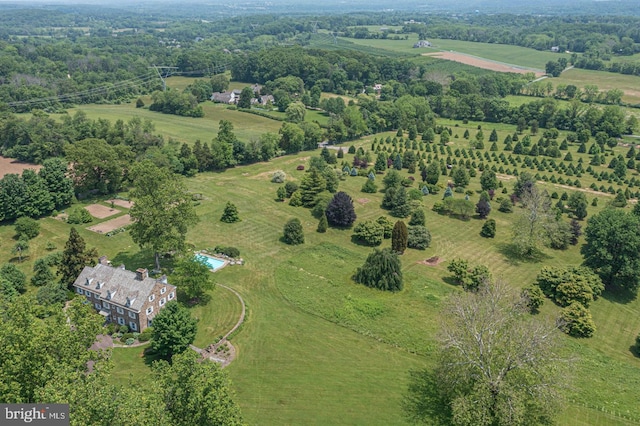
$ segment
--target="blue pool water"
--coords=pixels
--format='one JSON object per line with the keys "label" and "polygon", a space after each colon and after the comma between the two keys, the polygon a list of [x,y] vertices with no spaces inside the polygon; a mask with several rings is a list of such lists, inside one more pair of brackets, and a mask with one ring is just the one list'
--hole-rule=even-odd
{"label": "blue pool water", "polygon": [[198,253],[195,257],[198,261],[203,263],[207,265],[210,269],[214,270],[214,271],[224,266],[224,261],[219,259],[208,256],[203,255]]}

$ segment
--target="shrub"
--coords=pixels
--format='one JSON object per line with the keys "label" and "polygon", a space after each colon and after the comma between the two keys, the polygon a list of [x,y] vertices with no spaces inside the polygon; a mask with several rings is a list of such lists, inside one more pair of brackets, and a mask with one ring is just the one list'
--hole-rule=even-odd
{"label": "shrub", "polygon": [[289,201],[289,205],[295,207],[303,206],[301,193],[300,191],[295,191],[292,195]]}
{"label": "shrub", "polygon": [[393,292],[402,290],[403,286],[403,280],[401,268],[401,263],[398,255],[389,249],[378,250],[374,248],[374,252],[369,255],[362,267],[357,269],[354,280],[359,283],[370,287]]}
{"label": "shrub", "polygon": [[118,328],[118,331],[122,334],[127,333],[129,330],[128,326],[124,325],[120,325]]}
{"label": "shrub", "polygon": [[364,184],[361,189],[362,192],[367,193],[376,193],[378,189],[378,188],[374,181],[370,179],[367,179],[367,180]]}
{"label": "shrub", "polygon": [[135,340],[135,339],[131,337],[132,338],[128,338],[125,342],[126,345],[130,345],[134,344]]}
{"label": "shrub", "polygon": [[298,190],[298,184],[297,184],[294,182],[287,182],[284,187],[286,191],[286,198],[290,198],[294,192]]}
{"label": "shrub", "polygon": [[539,308],[543,305],[544,301],[544,294],[539,287],[535,285],[531,285],[523,289],[521,293],[521,297],[525,305],[531,314],[535,314],[539,312]]}
{"label": "shrub", "polygon": [[141,98],[137,98],[136,103],[136,108],[141,108],[145,106],[144,102]]}
{"label": "shrub", "polygon": [[39,223],[35,220],[31,218],[27,217],[21,217],[15,220],[15,230],[19,240],[21,238],[32,239],[39,235],[40,227]]}
{"label": "shrub", "polygon": [[141,342],[145,342],[150,340],[153,334],[153,327],[147,327],[142,331],[138,337],[138,341]]}
{"label": "shrub", "polygon": [[475,291],[484,283],[491,280],[491,275],[488,269],[485,265],[478,265],[471,269],[469,267],[468,261],[461,259],[453,259],[446,269],[454,275],[454,280],[466,290],[469,291]]}
{"label": "shrub", "polygon": [[388,239],[392,237],[392,233],[394,225],[394,223],[388,218],[384,216],[380,216],[375,221],[383,227],[383,237],[384,239]]}
{"label": "shrub", "polygon": [[595,324],[588,309],[578,302],[574,302],[562,310],[558,323],[560,329],[571,336],[576,337],[583,337],[587,338],[593,336],[596,329]]}
{"label": "shrub", "polygon": [[303,229],[300,220],[296,218],[291,219],[285,224],[283,232],[283,241],[288,244],[293,245],[304,244],[304,238]]}
{"label": "shrub", "polygon": [[429,247],[431,240],[431,235],[427,228],[421,225],[414,226],[408,226],[408,232],[407,247],[414,249],[423,250]]}
{"label": "shrub", "polygon": [[74,224],[80,224],[92,222],[93,218],[90,214],[85,208],[81,207],[75,207],[70,209],[68,214],[67,223]]}
{"label": "shrub", "polygon": [[414,210],[414,211],[411,216],[409,223],[410,226],[414,226],[419,225],[424,226],[426,221],[425,217],[425,213],[423,209],[421,207],[420,209]]}
{"label": "shrub", "polygon": [[236,258],[240,257],[240,253],[239,249],[236,248],[231,246],[217,246],[214,248],[214,252],[222,254],[232,258]]}
{"label": "shrub", "polygon": [[481,236],[487,238],[494,238],[496,233],[496,223],[494,219],[488,219],[483,225],[483,226],[480,233]]}
{"label": "shrub", "polygon": [[133,339],[134,338],[133,333],[130,333],[126,332],[128,333],[123,333],[121,337],[120,338],[121,342],[124,342],[129,339]]}
{"label": "shrub", "polygon": [[271,180],[272,183],[282,183],[285,181],[286,177],[286,176],[285,172],[281,170],[278,170],[273,173]]}
{"label": "shrub", "polygon": [[511,213],[513,210],[513,204],[511,200],[507,198],[505,198],[500,200],[500,204],[498,210],[505,213]]}
{"label": "shrub", "polygon": [[554,267],[543,267],[536,279],[536,283],[545,295],[549,297],[561,306],[567,306],[574,302],[578,302],[587,308],[593,300],[597,299],[604,289],[604,286],[600,277],[587,267],[581,267],[571,266],[566,268]]}
{"label": "shrub", "polygon": [[317,229],[317,232],[321,233],[325,233],[327,231],[328,227],[328,222],[325,214],[323,213],[319,221]]}
{"label": "shrub", "polygon": [[354,229],[354,238],[358,240],[367,245],[373,246],[377,246],[381,244],[384,238],[384,229],[382,225],[375,221],[364,221],[357,224]]}
{"label": "shrub", "polygon": [[315,204],[311,211],[313,217],[319,219],[325,215],[325,211],[327,207],[331,201],[333,199],[334,195],[326,191],[324,191],[318,194],[317,194],[314,200]]}

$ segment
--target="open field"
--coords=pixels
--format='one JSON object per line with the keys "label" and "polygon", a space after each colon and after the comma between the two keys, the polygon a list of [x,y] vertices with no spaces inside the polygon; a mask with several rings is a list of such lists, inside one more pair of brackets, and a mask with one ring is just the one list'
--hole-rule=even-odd
{"label": "open field", "polygon": [[574,68],[563,72],[558,78],[551,79],[554,85],[561,84],[573,84],[582,88],[586,85],[596,85],[600,91],[604,91],[614,89],[619,89],[624,92],[623,101],[632,104],[640,104],[640,77],[607,72],[579,69]]}
{"label": "open field", "polygon": [[451,61],[458,62],[468,65],[493,71],[502,72],[508,72],[524,74],[529,73],[533,73],[538,77],[539,77],[545,74],[539,70],[524,68],[525,67],[511,65],[500,62],[485,59],[472,55],[449,51],[449,52],[423,53],[423,55]]}
{"label": "open field", "polygon": [[33,164],[21,162],[17,160],[0,156],[0,178],[7,174],[22,174],[23,171],[27,169],[38,171],[42,166],[40,165]]}
{"label": "open field", "polygon": [[[304,173],[295,168],[316,152],[278,158],[270,162],[234,168],[221,173],[204,173],[186,180],[189,190],[205,196],[196,208],[201,221],[188,233],[188,241],[197,249],[227,244],[239,248],[247,264],[224,268],[214,274],[214,279],[237,290],[246,301],[249,313],[245,323],[232,339],[239,356],[227,369],[248,424],[272,425],[291,424],[360,424],[375,425],[404,424],[401,402],[408,382],[408,371],[433,366],[440,305],[448,295],[460,289],[446,282],[448,262],[457,257],[488,265],[494,276],[507,280],[515,291],[532,282],[542,266],[580,264],[580,244],[561,251],[545,249],[541,258],[526,262],[513,257],[508,250],[514,214],[501,213],[494,209],[489,216],[497,221],[497,236],[492,240],[479,237],[482,220],[463,221],[431,211],[442,194],[423,197],[426,225],[432,235],[432,244],[426,251],[408,250],[402,257],[405,290],[396,294],[382,293],[353,283],[350,278],[372,249],[352,243],[350,230],[329,229],[325,235],[315,232],[317,221],[308,210],[273,201],[278,185],[269,181],[274,170],[285,170],[289,180],[299,182]],[[610,297],[602,297],[590,307],[598,329],[593,338],[580,340],[562,336],[566,353],[575,358],[567,408],[558,421],[564,425],[615,425],[640,424],[639,360],[628,350],[639,330],[640,300],[621,303]],[[207,345],[237,320],[239,302],[228,292],[216,288],[208,305],[192,308],[192,314],[200,319],[196,344]],[[79,228],[89,247],[96,247],[116,264],[123,263],[130,269],[152,266],[154,257],[147,251],[140,251],[125,232],[110,238]],[[469,141],[462,137],[467,129],[473,138],[480,124],[485,136],[485,151],[490,157],[488,137],[494,127],[498,134],[498,155],[503,152],[505,137],[516,132],[511,125],[437,120],[453,129],[450,150],[469,149]],[[34,260],[47,254],[45,243],[52,240],[60,251],[69,233],[70,224],[44,217],[41,235],[32,240],[28,259],[17,266],[30,276]],[[116,371],[111,380],[125,385],[130,379],[145,381],[149,367],[141,355],[142,348],[116,348],[112,353]],[[365,194],[359,191],[366,177],[346,177],[339,186],[354,198],[358,221],[388,214],[379,208],[383,193]],[[303,223],[306,242],[301,246],[290,247],[279,241],[284,223],[295,216]],[[13,226],[0,225],[0,263],[11,259]],[[569,177],[555,172],[526,167],[522,159],[514,165],[483,159],[487,166],[506,167],[544,176]],[[218,221],[228,200],[237,206],[242,221],[231,225]],[[588,206],[589,217],[602,210],[612,195],[587,194],[588,201],[598,198],[598,207]],[[373,140],[396,137],[391,131],[350,143],[370,151]],[[539,317],[551,323],[560,310],[547,300]],[[584,189],[592,183],[610,186],[585,172],[579,179]],[[589,155],[577,153],[578,144],[569,144],[574,166],[581,157],[588,164]],[[572,192],[565,185],[539,182],[550,192]],[[434,267],[418,263],[436,255],[444,261]],[[501,173],[501,181],[510,191],[516,178]],[[477,201],[478,177],[471,179],[472,201]],[[626,154],[627,147],[616,147],[613,154]],[[345,160],[350,163],[354,156],[346,153]],[[451,154],[452,159],[462,162],[462,157]],[[638,177],[636,172],[628,171],[629,177]],[[570,163],[559,158],[555,163]]]}
{"label": "open field", "polygon": [[[226,106],[208,101],[202,104],[205,114],[203,118],[190,118],[150,111],[145,108],[135,108],[135,102],[122,105],[87,105],[69,110],[71,115],[77,110],[83,110],[90,119],[104,118],[114,122],[119,119],[126,122],[134,117],[151,120],[155,125],[156,133],[164,135],[165,140],[171,139],[192,144],[197,138],[204,142],[210,142],[217,134],[220,120],[230,120],[234,125],[234,132],[241,140],[248,140],[259,136],[267,132],[277,133],[281,125],[280,122],[255,115],[228,110]],[[149,104],[151,99],[145,99],[145,104]]]}
{"label": "open field", "polygon": [[120,213],[120,210],[115,209],[99,204],[95,203],[84,207],[92,216],[99,219],[103,219],[114,215]]}

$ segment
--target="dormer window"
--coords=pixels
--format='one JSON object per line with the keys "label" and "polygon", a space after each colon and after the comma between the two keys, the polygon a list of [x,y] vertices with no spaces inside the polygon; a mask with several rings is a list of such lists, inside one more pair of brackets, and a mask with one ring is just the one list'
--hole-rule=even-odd
{"label": "dormer window", "polygon": [[128,307],[129,307],[134,303],[135,299],[136,298],[132,298],[128,297],[126,298],[126,302],[125,306]]}
{"label": "dormer window", "polygon": [[115,296],[116,292],[117,291],[113,291],[109,290],[107,292],[107,300],[110,300]]}
{"label": "dormer window", "polygon": [[104,282],[98,281],[96,287],[96,289],[99,289],[97,290],[101,289],[101,288],[104,284]]}
{"label": "dormer window", "polygon": [[92,278],[87,278],[85,284],[86,285],[88,286],[92,284],[90,283],[92,283],[94,279]]}

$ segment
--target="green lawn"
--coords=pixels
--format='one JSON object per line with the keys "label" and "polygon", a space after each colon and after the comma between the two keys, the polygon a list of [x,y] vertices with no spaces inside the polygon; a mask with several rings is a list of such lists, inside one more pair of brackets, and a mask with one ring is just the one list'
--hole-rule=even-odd
{"label": "green lawn", "polygon": [[[568,265],[581,263],[580,244],[563,251],[544,250],[544,256],[534,261],[522,261],[509,255],[513,215],[493,210],[490,216],[498,222],[496,239],[480,238],[481,219],[464,221],[436,214],[430,209],[442,195],[424,196],[426,224],[432,235],[432,244],[426,251],[408,250],[402,257],[405,290],[397,294],[386,294],[357,285],[350,278],[372,249],[352,243],[351,231],[331,229],[325,234],[315,232],[317,221],[308,210],[273,201],[279,185],[269,182],[274,170],[285,170],[288,180],[300,181],[305,172],[295,170],[316,151],[216,173],[204,173],[186,180],[189,190],[203,194],[204,198],[196,208],[201,220],[188,234],[188,240],[196,249],[228,244],[239,248],[246,265],[227,267],[214,274],[215,281],[235,288],[247,302],[248,314],[243,328],[231,339],[239,356],[227,369],[248,424],[403,424],[401,401],[407,385],[409,370],[432,366],[440,303],[452,292],[460,290],[446,281],[448,262],[458,257],[467,259],[473,264],[487,264],[494,276],[508,281],[516,291],[533,281],[543,265]],[[561,338],[572,361],[567,396],[570,402],[558,422],[570,425],[640,423],[638,387],[640,383],[640,361],[628,350],[639,331],[640,300],[622,303],[603,296],[591,308],[598,330],[592,339]],[[231,327],[239,314],[239,302],[229,291],[217,287],[208,305],[192,308],[192,314],[200,319],[196,345],[206,345]],[[130,269],[152,265],[151,252],[140,252],[126,233],[108,237],[79,228],[89,245]],[[113,357],[115,370],[112,381],[124,384],[131,380],[147,380],[148,366],[140,348],[115,348]],[[513,125],[439,120],[438,124],[449,126],[453,131],[451,150],[469,148],[469,142],[461,136],[467,129],[473,138],[480,123],[485,135],[485,148],[492,129],[498,131],[498,154],[502,153],[504,137],[515,132]],[[50,239],[62,250],[71,226],[47,217],[41,220],[42,234],[32,241],[30,257],[18,266],[29,273],[35,259],[45,254],[44,245]],[[388,213],[379,208],[382,195],[360,193],[365,177],[347,177],[339,186],[353,197],[358,220],[373,219]],[[284,223],[293,216],[302,220],[306,241],[302,246],[290,247],[279,241]],[[11,225],[0,225],[0,262],[9,261],[13,230]],[[230,225],[218,221],[228,200],[238,207],[241,221]],[[539,316],[542,321],[553,322],[560,309],[547,301]],[[352,144],[370,149],[373,139],[394,138],[395,132],[369,136]],[[590,216],[601,210],[612,196],[587,194],[589,202],[597,195],[600,205],[587,208]],[[588,163],[588,155],[577,153],[577,144],[570,145],[574,166],[581,157]],[[444,261],[435,267],[418,263],[435,255]],[[572,191],[558,184],[541,184],[550,192]],[[554,172],[526,169],[517,163],[516,170],[567,177]],[[584,188],[596,180],[586,173],[579,178]],[[501,175],[501,182],[511,190],[514,181],[512,176]],[[479,191],[478,177],[471,180],[470,190]],[[626,153],[627,147],[617,147],[613,153]],[[346,154],[344,160],[350,163],[353,155]],[[489,166],[502,164],[484,160]],[[470,200],[477,201],[477,191]]]}
{"label": "green lawn", "polygon": [[598,87],[600,91],[605,91],[613,89],[618,89],[623,90],[624,94],[622,101],[634,104],[640,104],[640,77],[600,71],[596,71],[573,68],[564,72],[557,78],[552,79],[554,85],[561,84],[573,84],[581,88],[587,85],[594,85]]}

